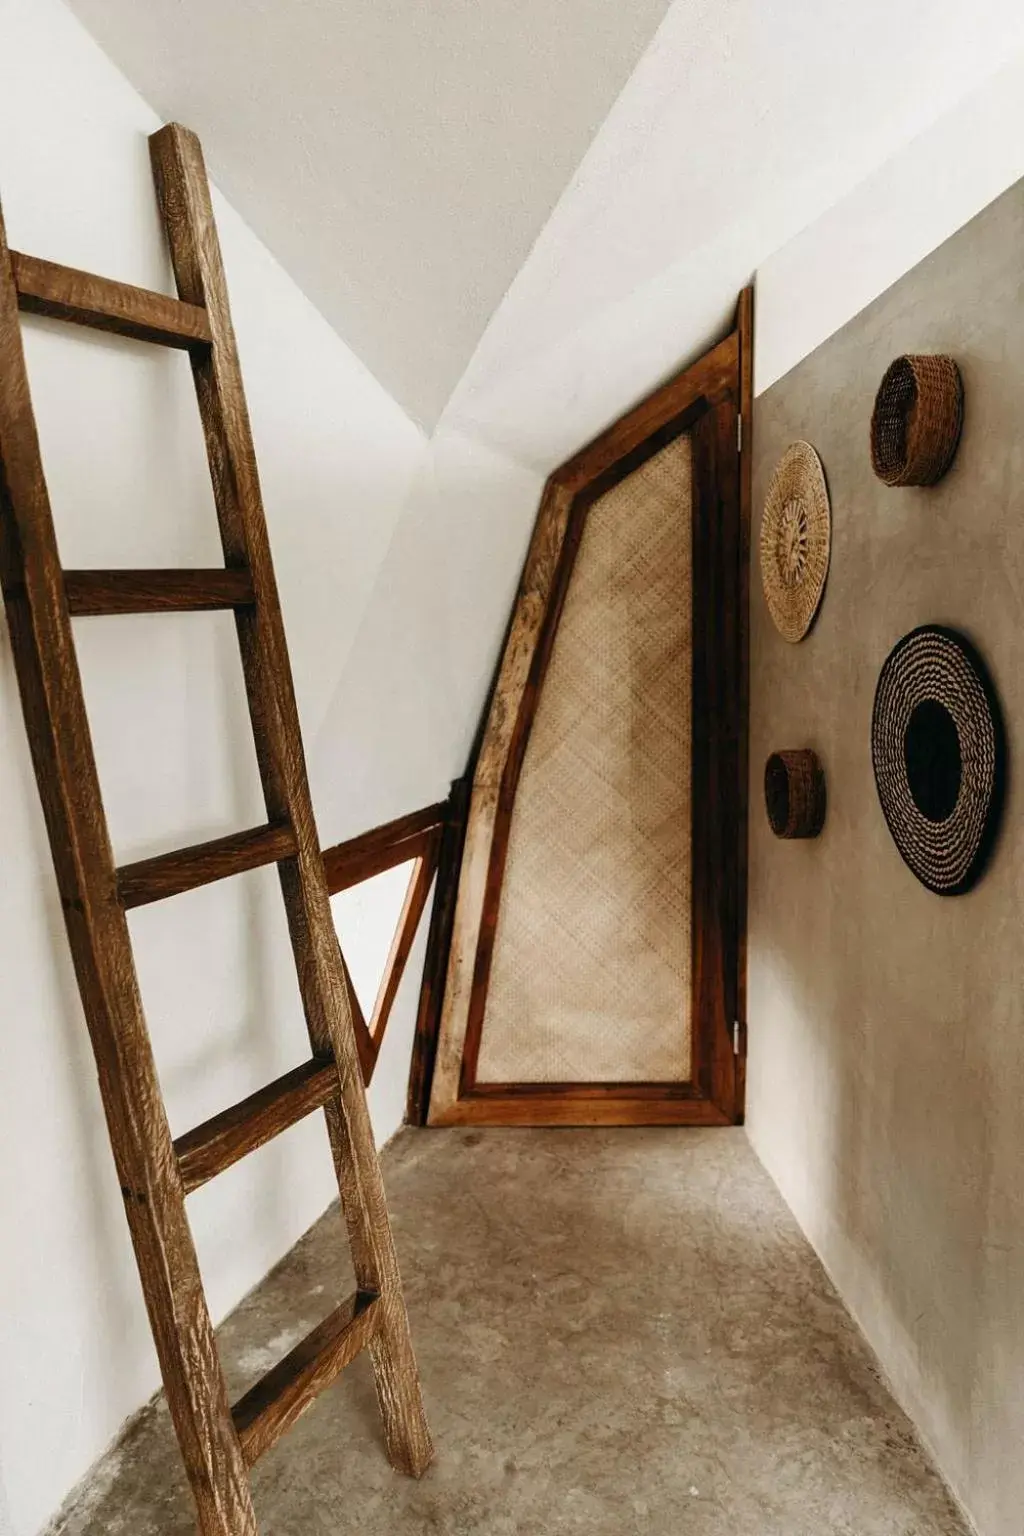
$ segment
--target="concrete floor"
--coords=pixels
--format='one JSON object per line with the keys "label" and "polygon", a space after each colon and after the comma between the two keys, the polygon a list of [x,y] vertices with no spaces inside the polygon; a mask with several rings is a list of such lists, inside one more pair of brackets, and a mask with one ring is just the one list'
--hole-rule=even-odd
{"label": "concrete floor", "polygon": [[[385,1172],[438,1459],[420,1483],[401,1478],[385,1463],[368,1360],[361,1357],[254,1471],[260,1530],[270,1536],[399,1536],[402,1532],[473,1536],[630,1536],[965,1536],[966,1528],[877,1374],[873,1360],[741,1131],[452,1131],[405,1132],[385,1153]],[[227,1322],[220,1335],[232,1391],[240,1391],[351,1288],[338,1217],[331,1211]],[[165,1408],[158,1402],[140,1420],[60,1527],[63,1536],[193,1536],[191,1505]]]}

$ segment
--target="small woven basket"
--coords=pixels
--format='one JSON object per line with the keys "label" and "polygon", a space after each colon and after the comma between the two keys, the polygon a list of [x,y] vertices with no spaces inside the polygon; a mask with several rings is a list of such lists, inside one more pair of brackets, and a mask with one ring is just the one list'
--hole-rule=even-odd
{"label": "small woven basket", "polygon": [[876,396],[871,423],[871,454],[874,473],[888,486],[926,486],[935,484],[950,467],[959,443],[963,419],[963,384],[957,364],[951,357],[942,355],[908,355],[897,358],[887,369]]}
{"label": "small woven basket", "polygon": [[826,788],[824,772],[815,753],[808,749],[775,752],[767,759],[764,779],[766,810],[769,822],[776,836],[788,839],[818,837],[824,825],[826,810]]}

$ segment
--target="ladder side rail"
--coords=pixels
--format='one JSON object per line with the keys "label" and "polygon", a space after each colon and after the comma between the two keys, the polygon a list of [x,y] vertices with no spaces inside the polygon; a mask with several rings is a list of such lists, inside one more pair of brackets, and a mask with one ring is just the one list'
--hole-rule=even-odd
{"label": "ladder side rail", "polygon": [[339,1095],[325,1109],[358,1289],[380,1295],[379,1321],[370,1346],[389,1457],[397,1468],[419,1476],[432,1456],[380,1170],[364,1090],[342,960],[333,922],[305,767],[298,716],[220,250],[202,152],[197,136],[173,123],[150,138],[151,159],[180,299],[206,308],[213,342],[208,352],[192,351],[191,359],[226,564],[249,569],[256,599],[254,609],[236,611],[236,620],[259,767],[269,818],[288,818],[297,838],[297,854],[278,866],[309,1036],[314,1055],[332,1052],[339,1071]]}
{"label": "ladder side rail", "polygon": [[94,756],[29,389],[12,264],[0,214],[0,572],[18,681],[68,937],[95,1057],[105,1115],[147,1307],[172,1413],[205,1536],[255,1536],[256,1526],[242,1453],[232,1420],[184,1202],[184,1194],[144,1016],[126,917],[117,895],[116,872]]}

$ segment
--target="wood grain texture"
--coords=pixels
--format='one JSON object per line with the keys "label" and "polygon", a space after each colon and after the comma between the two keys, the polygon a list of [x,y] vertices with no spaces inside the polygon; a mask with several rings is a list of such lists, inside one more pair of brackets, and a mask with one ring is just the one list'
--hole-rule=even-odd
{"label": "wood grain texture", "polygon": [[733,1124],[731,1116],[707,1099],[673,1098],[666,1094],[656,1097],[620,1097],[558,1091],[557,1085],[552,1090],[532,1088],[529,1093],[490,1093],[474,1092],[459,1099],[434,1124],[446,1126],[471,1125],[536,1127],[593,1126],[723,1126]]}
{"label": "wood grain texture", "polygon": [[20,310],[152,343],[185,349],[209,345],[212,336],[204,308],[180,302],[174,298],[16,252],[10,253]]}
{"label": "wood grain texture", "polygon": [[472,1001],[473,984],[503,777],[510,754],[568,528],[573,496],[551,478],[545,487],[517,595],[473,776],[444,987],[440,1027],[430,1093],[429,1121],[434,1124],[458,1098],[466,1033]]}
{"label": "wood grain texture", "polygon": [[64,571],[64,582],[69,611],[73,617],[119,614],[150,614],[164,612],[210,611],[245,606],[253,601],[252,585],[248,572],[243,570],[140,570],[116,569],[110,570]]}
{"label": "wood grain texture", "polygon": [[[549,575],[543,612],[533,638],[529,667],[507,735],[490,842],[462,1048],[458,1090],[461,1097],[474,1091],[482,1030],[495,944],[513,808],[528,740],[585,524],[590,499],[577,495],[573,500],[563,534]],[[500,676],[491,707],[503,696]],[[485,734],[482,754],[487,750],[488,738]]]}
{"label": "wood grain texture", "polygon": [[323,857],[328,890],[333,896],[378,874],[423,855],[433,835],[440,832],[445,822],[447,803],[441,802],[423,808],[324,850]]}
{"label": "wood grain texture", "polygon": [[439,838],[434,834],[426,853],[415,861],[368,1026],[377,1053],[398,991],[435,875]]}
{"label": "wood grain texture", "polygon": [[700,594],[699,615],[696,605],[693,641],[693,711],[695,724],[692,769],[694,817],[692,835],[693,964],[693,1017],[701,1023],[695,1034],[695,1080],[703,1094],[732,1121],[736,1114],[736,1065],[732,1027],[736,1014],[737,864],[736,832],[742,791],[738,771],[739,708],[737,583],[739,527],[737,429],[738,397],[729,397],[703,415],[691,434],[693,474],[694,594]]}
{"label": "wood grain texture", "polygon": [[238,1161],[325,1104],[337,1090],[337,1073],[333,1062],[314,1059],[288,1073],[175,1140],[174,1147],[186,1194],[191,1193]]}
{"label": "wood grain texture", "polygon": [[352,1019],[357,1055],[364,1085],[370,1082],[375,1068],[377,1052],[366,1022],[364,1014],[342,951],[339,944],[340,963],[347,992],[350,1012]]}
{"label": "wood grain texture", "polygon": [[357,1048],[365,1084],[371,1083],[385,1033],[434,878],[448,803],[444,802],[413,812],[324,851],[323,860],[328,888],[332,896],[407,862],[413,863],[396,927],[369,1020],[365,1018],[342,955]]}
{"label": "wood grain texture", "polygon": [[432,1455],[395,1252],[357,1052],[352,1016],[311,804],[294,693],[222,263],[201,149],[195,135],[173,123],[150,138],[151,159],[180,299],[207,310],[213,346],[190,356],[206,443],[226,566],[250,570],[257,604],[235,614],[268,820],[289,822],[296,834],[298,854],[278,866],[313,1055],[332,1055],[339,1070],[339,1095],[325,1109],[358,1290],[380,1294],[380,1320],[369,1343],[389,1457],[396,1467],[418,1477]]}
{"label": "wood grain texture", "polygon": [[441,1017],[446,970],[455,913],[455,904],[466,826],[470,781],[468,777],[452,783],[439,847],[435,894],[431,915],[410,1068],[406,1116],[408,1124],[426,1126]]}
{"label": "wood grain texture", "polygon": [[288,824],[278,823],[251,829],[120,867],[117,872],[118,898],[126,909],[152,903],[215,881],[293,857],[297,851],[296,835]]}
{"label": "wood grain texture", "polygon": [[357,1292],[324,1320],[275,1366],[235,1405],[232,1414],[246,1464],[252,1466],[311,1405],[353,1359],[370,1343],[381,1320],[382,1300],[373,1293]]}
{"label": "wood grain texture", "polygon": [[512,619],[492,697],[491,707],[473,776],[473,786],[499,790],[521,721],[523,702],[527,692],[570,525],[574,494],[551,478],[545,488],[515,602]]}
{"label": "wood grain texture", "polygon": [[594,491],[608,470],[620,475],[629,472],[629,457],[638,449],[653,451],[652,441],[680,415],[700,402],[713,406],[736,391],[739,362],[739,336],[734,329],[723,341],[694,363],[685,368],[613,424],[557,470],[553,478],[574,493],[586,489]]}
{"label": "wood grain texture", "polygon": [[[430,1124],[729,1123],[737,1113],[737,1083],[730,1014],[738,1002],[734,966],[740,924],[737,849],[713,845],[717,836],[729,842],[742,824],[738,778],[741,749],[737,710],[745,708],[739,681],[745,587],[741,586],[737,415],[741,389],[741,337],[736,329],[707,355],[681,372],[555,471],[545,487],[476,764],[456,901],[428,1118]],[[700,786],[694,781],[694,837],[702,842],[702,911],[693,918],[725,929],[712,941],[705,937],[694,954],[694,1073],[706,1110],[693,1098],[665,1100],[667,1121],[657,1122],[650,1097],[634,1110],[625,1098],[600,1094],[590,1100],[536,1086],[494,1096],[475,1081],[513,804],[525,748],[590,504],[683,431],[703,434],[698,466],[703,486],[702,523],[710,540],[703,557],[695,546],[695,638],[707,658],[719,640],[724,648],[696,693],[694,727],[708,762]],[[726,817],[726,826],[705,835],[703,820],[707,814]],[[715,854],[727,862],[716,885],[711,876]],[[719,769],[729,781],[722,787],[710,780]],[[710,1011],[706,1007],[713,986],[720,990]],[[727,610],[714,617],[712,609],[725,603]]]}
{"label": "wood grain texture", "polygon": [[737,328],[740,344],[740,410],[743,427],[740,461],[739,522],[738,622],[740,627],[738,775],[740,779],[737,834],[737,981],[736,1016],[739,1049],[736,1065],[736,1119],[744,1119],[746,1098],[748,949],[749,767],[750,661],[749,653],[750,549],[752,522],[752,489],[754,434],[754,287],[742,289],[737,306]]}
{"label": "wood grain texture", "polygon": [[256,1525],[243,1458],[234,1429],[184,1202],[184,1195],[143,1012],[125,914],[117,896],[115,866],[104,813],[25,368],[14,273],[0,218],[0,573],[19,688],[68,938],[94,1053],[111,1144],[170,1410],[194,1495],[202,1536],[256,1536]]}

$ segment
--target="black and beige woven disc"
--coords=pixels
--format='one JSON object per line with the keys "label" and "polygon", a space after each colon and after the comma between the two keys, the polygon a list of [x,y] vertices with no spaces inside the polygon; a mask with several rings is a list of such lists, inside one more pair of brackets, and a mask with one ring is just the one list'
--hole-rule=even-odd
{"label": "black and beige woven disc", "polygon": [[786,449],[775,469],[765,502],[760,539],[760,563],[765,597],[775,625],[786,641],[797,642],[807,634],[820,603],[829,567],[831,536],[831,521],[829,499],[821,461],[811,444],[799,440]]}
{"label": "black and beige woven disc", "polygon": [[884,663],[877,685],[872,720],[872,757],[877,788],[885,818],[900,854],[918,879],[933,892],[948,895],[964,893],[979,877],[993,842],[1001,809],[1004,774],[1004,737],[998,703],[984,663],[969,642],[953,629],[925,625],[900,640]]}

